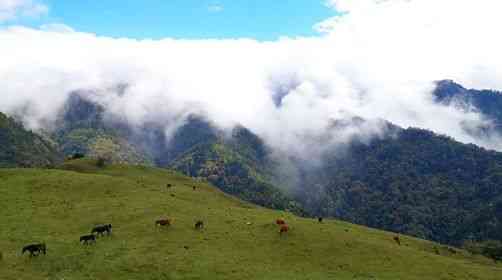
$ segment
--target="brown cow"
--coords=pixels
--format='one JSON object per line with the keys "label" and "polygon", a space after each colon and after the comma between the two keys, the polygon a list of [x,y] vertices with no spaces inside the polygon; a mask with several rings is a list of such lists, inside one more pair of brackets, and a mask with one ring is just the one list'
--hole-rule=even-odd
{"label": "brown cow", "polygon": [[167,218],[168,219],[161,219],[156,221],[155,224],[157,226],[170,226],[171,224],[171,220]]}
{"label": "brown cow", "polygon": [[280,231],[279,232],[281,236],[283,233],[287,233],[289,230],[289,228],[287,224],[282,224],[280,228]]}
{"label": "brown cow", "polygon": [[282,225],[286,224],[285,220],[280,218],[276,220],[276,224],[278,225]]}
{"label": "brown cow", "polygon": [[398,236],[394,236],[393,239],[400,247],[401,244],[400,237]]}

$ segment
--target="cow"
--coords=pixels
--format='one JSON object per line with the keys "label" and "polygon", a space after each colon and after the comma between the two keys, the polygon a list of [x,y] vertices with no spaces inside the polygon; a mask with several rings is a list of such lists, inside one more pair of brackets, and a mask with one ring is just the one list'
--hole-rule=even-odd
{"label": "cow", "polygon": [[278,225],[282,225],[286,224],[284,219],[279,218],[279,219],[276,220],[276,224]]}
{"label": "cow", "polygon": [[323,217],[318,217],[318,222],[321,223],[323,222]]}
{"label": "cow", "polygon": [[204,225],[203,221],[200,220],[196,222],[195,225],[195,229],[199,230],[204,228]]}
{"label": "cow", "polygon": [[399,236],[394,236],[393,239],[399,246],[401,245],[401,241]]}
{"label": "cow", "polygon": [[30,257],[37,256],[42,253],[45,255],[46,255],[46,251],[47,251],[45,243],[42,243],[38,244],[33,244],[25,246],[22,250],[22,254],[24,254],[27,250],[30,254]]}
{"label": "cow", "polygon": [[84,158],[86,156],[82,153],[77,153],[79,152],[75,153],[69,158],[73,160],[78,159]]}
{"label": "cow", "polygon": [[82,244],[82,241],[84,245],[88,245],[92,243],[95,243],[96,241],[96,236],[93,234],[89,234],[91,235],[85,235],[80,237],[80,241]]}
{"label": "cow", "polygon": [[106,224],[108,225],[102,225],[94,227],[91,231],[91,234],[96,234],[97,236],[102,235],[104,235],[104,233],[107,233],[107,235],[110,235],[112,230],[112,225],[110,224]]}
{"label": "cow", "polygon": [[155,221],[155,225],[158,226],[170,226],[171,224],[171,220],[167,218],[168,219],[162,219]]}
{"label": "cow", "polygon": [[287,224],[282,224],[279,231],[280,235],[282,236],[283,233],[287,233],[289,230],[289,228]]}

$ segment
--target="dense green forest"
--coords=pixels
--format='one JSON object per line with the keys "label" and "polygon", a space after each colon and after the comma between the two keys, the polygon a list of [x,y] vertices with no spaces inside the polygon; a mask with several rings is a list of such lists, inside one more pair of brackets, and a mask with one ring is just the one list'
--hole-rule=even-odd
{"label": "dense green forest", "polygon": [[272,167],[266,157],[265,146],[260,139],[245,128],[239,127],[234,129],[232,135],[228,138],[223,136],[217,137],[208,137],[204,142],[194,146],[171,163],[170,167],[192,177],[203,178],[228,193],[257,204],[276,209],[285,209],[301,215],[305,214],[301,206],[285,193],[270,183]]}
{"label": "dense green forest", "polygon": [[54,143],[32,132],[27,130],[18,122],[0,112],[0,167],[12,167],[16,166],[25,167],[50,167],[55,165],[62,159]]}
{"label": "dense green forest", "polygon": [[349,145],[347,153],[335,153],[325,156],[323,168],[311,171],[304,179],[304,185],[309,186],[298,197],[310,213],[337,217],[353,222],[370,226],[409,234],[450,244],[459,244],[466,240],[502,239],[502,154],[470,145],[461,144],[448,137],[437,135],[429,131],[411,128],[399,132],[397,136],[373,140],[368,144],[354,142]]}

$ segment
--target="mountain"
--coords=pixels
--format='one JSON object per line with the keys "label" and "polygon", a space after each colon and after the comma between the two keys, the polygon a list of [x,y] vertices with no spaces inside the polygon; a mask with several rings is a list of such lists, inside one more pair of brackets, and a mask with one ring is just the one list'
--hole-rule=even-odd
{"label": "mountain", "polygon": [[[229,131],[219,129],[202,116],[192,115],[182,122],[174,132],[166,133],[166,124],[154,120],[139,127],[135,127],[114,118],[100,105],[86,98],[84,94],[77,92],[72,95],[61,114],[53,136],[66,154],[83,153],[93,157],[105,154],[113,156],[115,162],[147,164],[174,169],[199,180],[208,181],[227,193],[257,204],[276,209],[286,209],[303,216],[317,216],[334,217],[364,225],[404,233],[445,243],[458,245],[467,240],[502,240],[501,215],[502,202],[500,185],[502,172],[501,154],[474,146],[460,143],[451,138],[415,128],[403,129],[382,120],[377,126],[384,132],[378,135],[355,136],[348,144],[333,146],[329,142],[347,128],[367,126],[369,121],[359,118],[334,121],[326,130],[326,136],[311,144],[323,150],[320,160],[307,158],[285,152],[272,151],[260,138],[245,127],[237,126]],[[445,105],[462,104],[468,108],[475,106],[496,121],[497,116],[496,107],[490,107],[485,98],[498,99],[498,92],[468,90],[450,81],[441,81],[435,93],[436,101]]]}
{"label": "mountain", "polygon": [[[391,279],[416,280],[420,279],[497,280],[502,273],[502,266],[486,258],[458,249],[403,235],[399,237],[401,246],[394,241],[395,234],[328,219],[321,223],[316,220],[298,217],[286,212],[265,209],[242,201],[223,193],[212,186],[167,170],[140,166],[112,165],[96,170],[93,160],[70,160],[61,168],[71,170],[13,169],[0,169],[0,207],[2,211],[0,218],[0,274],[3,280],[26,279],[281,279]],[[95,224],[112,223],[112,235],[98,238],[95,245],[79,245],[79,237],[90,232]],[[36,242],[46,242],[47,254],[32,258],[21,254],[21,247]],[[284,218],[289,226],[289,233],[280,236],[275,222],[276,218]],[[155,221],[164,217],[172,218],[172,225],[166,228],[156,227]],[[194,230],[196,220],[204,221],[204,230]],[[173,186],[169,189],[165,188],[167,183]]]}
{"label": "mountain", "polygon": [[59,145],[64,155],[69,156],[76,154],[81,154],[93,157],[107,157],[111,161],[118,163],[122,163],[152,165],[152,161],[145,152],[138,147],[132,144],[127,138],[127,128],[119,122],[112,119],[108,119],[104,107],[86,98],[84,92],[73,92],[68,99],[64,107],[58,117],[52,136]]}
{"label": "mountain", "polygon": [[493,122],[497,131],[502,132],[502,92],[490,90],[485,90],[467,89],[451,80],[444,80],[436,82],[436,88],[433,94],[436,102],[445,105],[451,105],[468,110],[473,110],[479,112],[487,119]]}
{"label": "mountain", "polygon": [[21,124],[1,113],[0,114],[0,167],[50,167],[56,165],[62,158],[57,149],[56,145],[45,138],[25,129],[22,124]]}
{"label": "mountain", "polygon": [[[193,145],[170,163],[169,167],[190,176],[204,178],[225,192],[254,203],[274,209],[286,209],[299,214],[304,214],[301,206],[293,200],[285,193],[271,183],[272,176],[272,161],[267,157],[268,152],[263,141],[244,127],[235,127],[229,136],[222,132],[216,133]],[[182,142],[180,136],[195,131],[182,129],[174,136],[175,142]],[[188,139],[194,139],[187,135]]]}
{"label": "mountain", "polygon": [[449,244],[459,244],[466,240],[502,239],[502,154],[472,145],[465,145],[445,136],[441,136],[425,130],[412,128],[400,130],[394,137],[374,138],[368,144],[354,141],[342,152],[335,152],[325,155],[321,167],[307,172],[300,185],[306,186],[297,196],[309,213],[337,217],[344,220],[373,227],[404,233]]}
{"label": "mountain", "polygon": [[301,207],[283,192],[262,178],[262,171],[266,170],[265,145],[258,137],[245,128],[236,128],[231,135],[227,135],[202,117],[195,115],[189,116],[179,128],[168,139],[164,127],[157,123],[147,123],[140,127],[132,127],[126,123],[118,121],[107,115],[104,107],[86,98],[84,93],[75,92],[70,97],[60,115],[53,135],[66,155],[83,154],[95,158],[105,156],[115,163],[144,164],[154,164],[160,167],[169,167],[183,172],[187,175],[208,180],[226,192],[260,205],[276,209],[287,209],[302,214]]}
{"label": "mountain", "polygon": [[[226,192],[252,202],[272,208],[289,209],[301,215],[335,217],[348,221],[372,227],[395,231],[445,243],[458,245],[468,240],[502,239],[502,187],[502,154],[457,142],[453,139],[420,129],[403,129],[389,123],[383,124],[385,136],[358,140],[357,136],[349,145],[327,148],[320,162],[314,164],[294,155],[282,154],[280,159],[271,156],[272,152],[261,139],[246,128],[236,126],[228,136],[199,119],[192,119],[175,134],[172,141],[175,147],[182,147],[176,157],[169,159],[169,167],[192,177],[202,177]],[[337,121],[330,127],[335,132],[341,130],[346,122]],[[356,117],[350,124],[364,125],[365,120]],[[277,193],[280,188],[287,196]]]}

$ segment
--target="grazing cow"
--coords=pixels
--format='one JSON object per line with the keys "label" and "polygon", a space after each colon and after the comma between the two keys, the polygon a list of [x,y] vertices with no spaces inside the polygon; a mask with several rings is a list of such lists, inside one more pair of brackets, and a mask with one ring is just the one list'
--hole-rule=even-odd
{"label": "grazing cow", "polygon": [[318,217],[318,222],[321,223],[323,222],[323,217]]}
{"label": "grazing cow", "polygon": [[167,184],[166,186],[168,189],[172,187],[172,185],[171,184]]}
{"label": "grazing cow", "polygon": [[194,192],[196,189],[196,187],[194,185],[193,188]]}
{"label": "grazing cow", "polygon": [[280,219],[280,218],[276,220],[276,224],[278,225],[282,225],[286,224],[284,219]]}
{"label": "grazing cow", "polygon": [[86,156],[82,153],[75,153],[70,157],[72,160],[84,158]]}
{"label": "grazing cow", "polygon": [[85,235],[80,237],[80,241],[82,244],[82,241],[84,245],[88,245],[92,243],[95,243],[96,241],[96,236],[93,234],[89,234],[91,235]]}
{"label": "grazing cow", "polygon": [[400,237],[398,236],[394,236],[393,239],[400,247],[401,244]]}
{"label": "grazing cow", "polygon": [[203,221],[200,220],[196,222],[195,225],[195,229],[199,230],[204,228],[204,225]]}
{"label": "grazing cow", "polygon": [[45,243],[42,243],[38,244],[33,244],[25,246],[22,250],[22,254],[24,254],[27,250],[30,254],[30,257],[37,256],[41,253],[44,253],[42,254],[46,255],[46,247]]}
{"label": "grazing cow", "polygon": [[112,225],[110,224],[106,224],[108,225],[103,225],[97,226],[92,229],[91,234],[96,234],[97,236],[101,235],[105,235],[104,234],[106,231],[107,235],[110,235],[112,230]]}
{"label": "grazing cow", "polygon": [[155,223],[156,226],[170,226],[171,224],[171,220],[169,219],[159,219],[161,220],[157,220]]}
{"label": "grazing cow", "polygon": [[289,228],[287,224],[282,224],[280,228],[280,231],[279,232],[281,236],[283,233],[287,233],[289,230]]}

